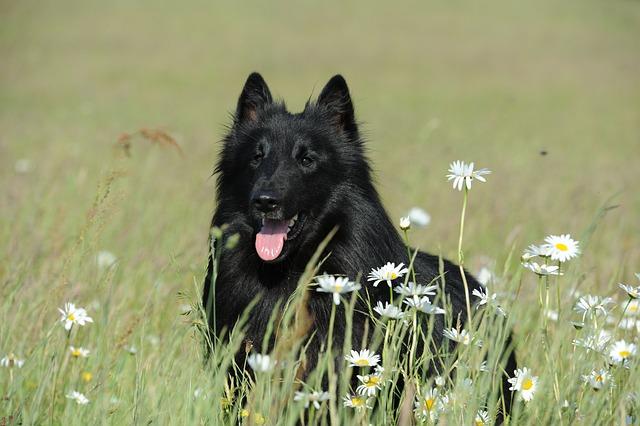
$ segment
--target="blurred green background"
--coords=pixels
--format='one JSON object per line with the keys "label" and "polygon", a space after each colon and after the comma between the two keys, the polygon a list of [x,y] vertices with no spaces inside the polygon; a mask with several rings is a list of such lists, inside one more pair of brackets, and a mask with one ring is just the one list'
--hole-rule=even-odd
{"label": "blurred green background", "polygon": [[[245,78],[253,70],[261,72],[276,95],[284,98],[292,111],[299,111],[333,74],[342,73],[348,80],[386,207],[395,221],[412,206],[421,206],[433,216],[430,226],[411,235],[422,249],[454,256],[462,195],[452,190],[444,175],[450,162],[459,158],[494,170],[487,183],[473,186],[465,243],[472,270],[495,261],[499,267],[514,243],[517,251],[551,233],[569,233],[579,238],[607,197],[619,192],[613,203],[621,206],[604,219],[584,257],[589,283],[604,287],[613,275],[625,280],[640,268],[640,190],[640,4],[631,1],[413,2],[296,2],[38,1],[2,2],[0,33],[0,199],[2,220],[1,275],[5,283],[20,276],[37,287],[91,281],[91,276],[74,270],[101,250],[111,250],[120,260],[122,273],[131,284],[126,295],[144,294],[157,277],[169,270],[171,292],[192,287],[204,270],[208,224],[214,205],[214,179],[211,174],[223,133]],[[160,128],[176,138],[184,154],[135,138],[129,158],[116,148],[119,135],[143,128]]]}

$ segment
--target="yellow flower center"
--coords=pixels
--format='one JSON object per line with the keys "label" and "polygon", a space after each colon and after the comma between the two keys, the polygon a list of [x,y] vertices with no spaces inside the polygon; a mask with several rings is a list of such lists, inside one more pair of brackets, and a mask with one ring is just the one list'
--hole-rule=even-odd
{"label": "yellow flower center", "polygon": [[637,312],[638,310],[639,305],[635,303],[631,303],[630,305],[629,303],[628,310],[631,312]]}
{"label": "yellow flower center", "polygon": [[485,425],[484,421],[483,421],[480,419],[475,419],[475,426],[483,426]]}
{"label": "yellow flower center", "polygon": [[82,380],[88,383],[89,382],[92,380],[92,373],[88,372],[83,372],[82,375]]}
{"label": "yellow flower center", "polygon": [[435,404],[435,399],[433,398],[426,398],[424,402],[424,405],[427,411],[431,411],[433,407]]}
{"label": "yellow flower center", "polygon": [[355,407],[360,407],[364,405],[365,403],[365,399],[361,397],[352,397],[351,400],[351,404]]}
{"label": "yellow flower center", "polygon": [[522,384],[522,389],[526,391],[530,390],[533,386],[533,382],[532,379],[528,378],[524,380]]}
{"label": "yellow flower center", "polygon": [[75,317],[74,313],[69,313],[67,317],[67,320],[71,321],[75,321],[76,318]]}
{"label": "yellow flower center", "polygon": [[369,387],[373,387],[380,383],[380,378],[377,376],[369,376],[368,380],[366,380],[364,384]]}
{"label": "yellow flower center", "polygon": [[71,353],[72,356],[74,357],[78,357],[82,354],[81,353],[79,349],[74,349]]}
{"label": "yellow flower center", "polygon": [[602,382],[604,380],[602,376],[603,375],[598,375],[595,377],[595,381],[598,382]]}
{"label": "yellow flower center", "polygon": [[556,243],[555,246],[555,248],[561,251],[568,251],[568,246],[566,244],[562,243]]}
{"label": "yellow flower center", "polygon": [[622,358],[626,358],[630,356],[631,354],[631,352],[627,350],[622,350],[620,351],[619,352],[619,356]]}
{"label": "yellow flower center", "polygon": [[365,366],[369,366],[369,362],[368,359],[362,358],[357,360],[353,363],[356,364],[356,365],[361,367]]}
{"label": "yellow flower center", "polygon": [[395,279],[399,276],[394,272],[390,272],[389,276],[390,276],[391,279]]}
{"label": "yellow flower center", "polygon": [[244,418],[248,417],[250,413],[249,412],[248,410],[244,409],[242,409],[240,413],[240,416]]}
{"label": "yellow flower center", "polygon": [[335,285],[335,292],[341,292],[343,288],[343,286],[341,285]]}

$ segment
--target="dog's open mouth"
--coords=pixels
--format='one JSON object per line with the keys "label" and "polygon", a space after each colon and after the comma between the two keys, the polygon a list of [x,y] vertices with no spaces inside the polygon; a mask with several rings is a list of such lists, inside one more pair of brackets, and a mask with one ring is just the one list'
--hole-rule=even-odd
{"label": "dog's open mouth", "polygon": [[299,235],[305,220],[305,217],[301,212],[289,220],[284,220],[262,219],[262,225],[260,231],[256,234],[255,245],[256,252],[263,261],[274,261],[281,253],[284,246],[285,240],[291,240],[295,238]]}

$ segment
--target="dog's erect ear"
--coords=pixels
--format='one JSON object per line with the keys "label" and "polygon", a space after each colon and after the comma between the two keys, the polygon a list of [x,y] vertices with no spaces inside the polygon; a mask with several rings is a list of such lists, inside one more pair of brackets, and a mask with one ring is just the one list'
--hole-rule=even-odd
{"label": "dog's erect ear", "polygon": [[348,134],[353,135],[357,130],[357,126],[355,121],[354,110],[346,80],[340,75],[334,75],[325,86],[319,96],[317,104],[328,111],[332,120],[337,127]]}
{"label": "dog's erect ear", "polygon": [[249,75],[246,81],[238,101],[236,112],[236,122],[241,122],[246,120],[251,121],[256,120],[258,110],[262,108],[266,105],[272,103],[272,96],[268,87],[265,81],[259,73],[254,72]]}

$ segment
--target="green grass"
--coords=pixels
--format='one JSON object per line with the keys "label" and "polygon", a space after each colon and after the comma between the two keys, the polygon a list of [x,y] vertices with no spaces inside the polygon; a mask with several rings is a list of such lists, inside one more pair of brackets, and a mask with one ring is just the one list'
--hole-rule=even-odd
{"label": "green grass", "polygon": [[[640,7],[635,1],[587,2],[406,2],[386,5],[369,2],[323,3],[241,2],[232,6],[202,2],[6,2],[1,5],[0,46],[0,357],[12,351],[26,362],[10,379],[8,369],[0,368],[0,419],[16,416],[26,424],[129,423],[217,424],[221,375],[201,370],[200,339],[193,326],[194,316],[180,315],[198,296],[205,267],[208,225],[214,204],[214,179],[210,177],[226,122],[249,71],[261,71],[272,89],[295,111],[336,72],[346,76],[367,138],[378,185],[390,215],[397,219],[415,204],[428,210],[434,218],[429,228],[411,231],[411,240],[420,248],[455,259],[461,198],[444,179],[449,162],[460,158],[494,170],[487,184],[474,186],[470,196],[464,243],[467,268],[476,273],[483,265],[495,269],[500,279],[499,290],[518,297],[501,299],[515,332],[518,356],[540,379],[541,391],[520,411],[518,424],[556,421],[562,400],[578,404],[586,423],[616,423],[630,406],[624,403],[625,394],[640,386],[635,362],[630,372],[616,370],[618,386],[609,392],[593,392],[582,385],[579,375],[604,364],[598,357],[571,346],[577,332],[567,321],[575,299],[571,289],[625,299],[615,285],[620,281],[636,284],[633,272],[640,271],[639,170],[640,106]],[[582,240],[602,204],[616,193],[610,204],[619,206],[601,219],[582,255],[560,281],[563,313],[559,322],[550,324],[550,348],[542,349],[537,281],[518,266],[520,250],[548,234],[569,233]],[[66,338],[56,311],[68,300],[87,308],[96,323],[72,332],[72,343],[93,350],[87,361],[68,360]],[[177,139],[183,153],[135,138],[128,158],[115,146],[120,134],[161,127]],[[99,269],[94,258],[103,249],[119,257],[116,269]],[[452,410],[450,424],[469,423],[476,398],[468,408]],[[63,397],[75,387],[92,401],[81,408]],[[267,408],[282,386],[271,388],[261,381]],[[25,174],[14,170],[17,160],[28,159],[32,168]],[[486,395],[489,384],[478,380],[472,394]],[[300,406],[288,403],[286,415],[295,420]],[[617,331],[616,338],[637,339],[635,331]],[[553,372],[558,371],[559,404],[553,390]],[[194,398],[195,388],[208,391],[209,399]],[[78,378],[84,370],[94,375],[87,384]],[[352,416],[334,398],[340,416]],[[563,411],[564,423],[570,422],[572,409]],[[264,410],[270,425],[278,420]]]}

